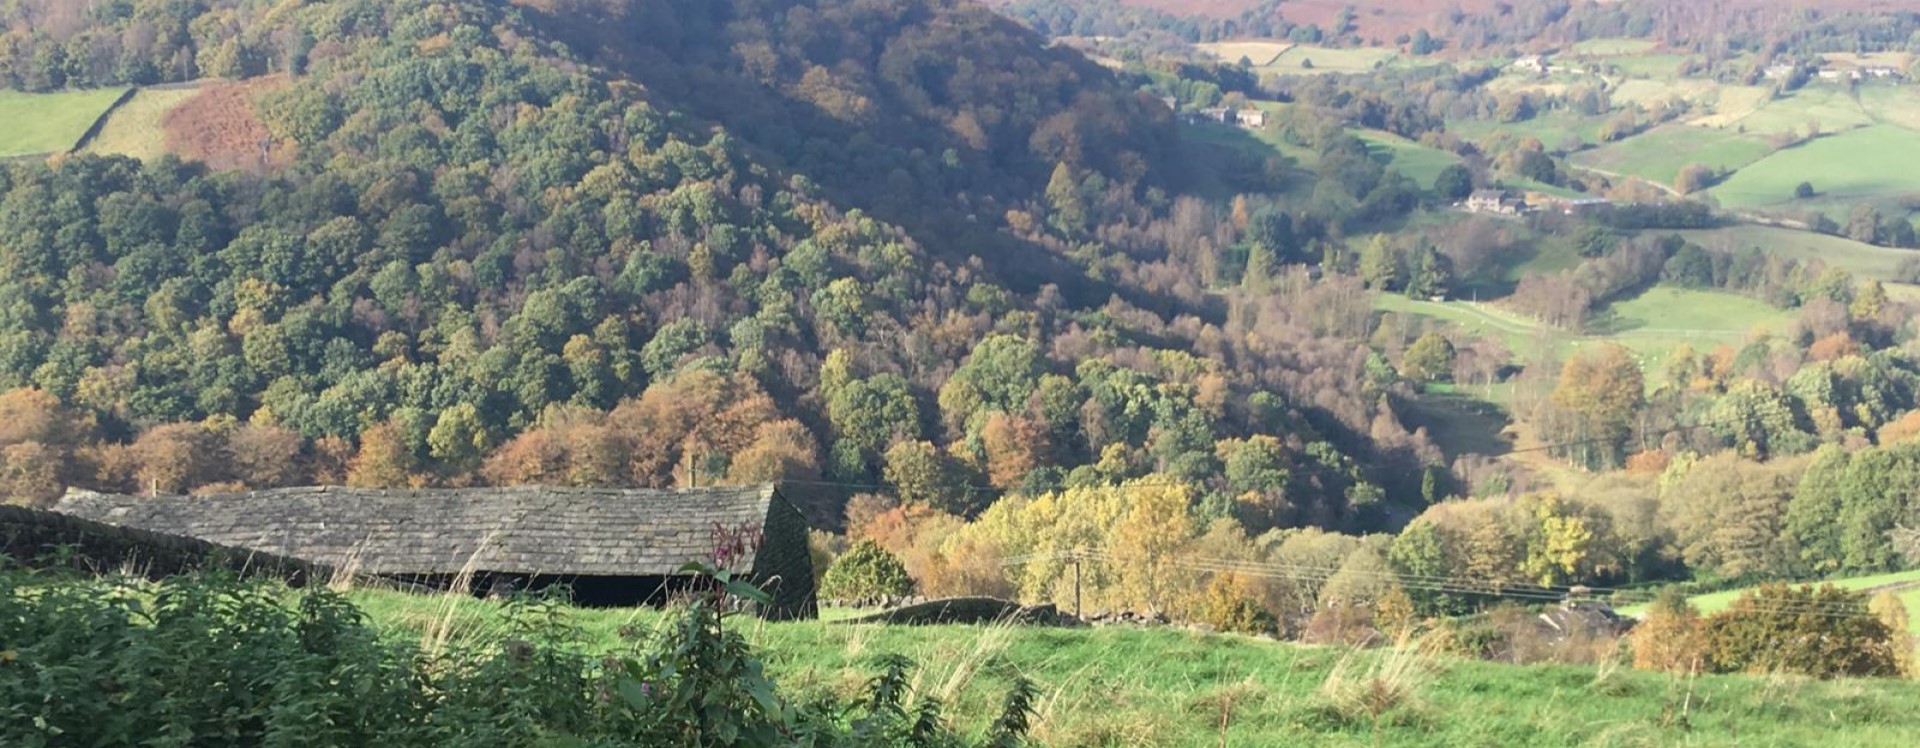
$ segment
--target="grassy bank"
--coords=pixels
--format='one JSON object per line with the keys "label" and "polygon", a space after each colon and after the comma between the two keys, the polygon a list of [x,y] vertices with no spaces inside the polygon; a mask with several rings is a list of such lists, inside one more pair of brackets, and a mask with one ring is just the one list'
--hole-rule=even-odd
{"label": "grassy bank", "polygon": [[[1787,678],[1712,676],[1689,679],[1612,667],[1514,666],[1399,653],[1300,646],[1238,636],[1116,628],[1068,630],[962,626],[880,627],[813,622],[768,623],[741,620],[784,688],[807,692],[855,693],[877,655],[902,653],[922,665],[914,688],[940,695],[964,721],[991,715],[1014,672],[1038,681],[1043,694],[1035,736],[1045,745],[1181,746],[1348,745],[1415,746],[1713,746],[1911,746],[1911,712],[1920,705],[1920,685],[1890,681],[1821,682]],[[353,597],[390,635],[416,637],[447,623],[464,638],[499,630],[500,605],[471,599],[418,598],[369,590]],[[593,647],[618,648],[620,631],[664,625],[666,614],[649,610],[581,610],[573,615]]]}

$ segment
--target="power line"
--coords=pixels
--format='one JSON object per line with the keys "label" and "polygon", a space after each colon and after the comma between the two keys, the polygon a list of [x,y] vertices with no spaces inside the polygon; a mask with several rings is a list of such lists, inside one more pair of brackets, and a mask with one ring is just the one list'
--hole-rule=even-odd
{"label": "power line", "polygon": [[[1398,572],[1309,566],[1219,558],[1174,557],[1160,560],[1163,565],[1206,573],[1227,573],[1258,578],[1325,583],[1340,575],[1393,583],[1405,590],[1501,598],[1535,603],[1568,601],[1588,596],[1597,598],[1634,590],[1582,585],[1562,587],[1512,583],[1455,576],[1404,574]],[[1814,616],[1842,619],[1869,614],[1864,603],[1833,602],[1829,603],[1771,603],[1750,605],[1747,609],[1755,612]],[[1043,560],[1067,560],[1074,563],[1089,559],[1116,564],[1131,562],[1098,548],[1020,554],[1002,559],[999,567],[1020,566]]]}

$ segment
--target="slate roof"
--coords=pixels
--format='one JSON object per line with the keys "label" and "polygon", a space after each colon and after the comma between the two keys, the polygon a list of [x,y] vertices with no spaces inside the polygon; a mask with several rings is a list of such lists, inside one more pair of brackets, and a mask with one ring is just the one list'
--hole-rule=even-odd
{"label": "slate roof", "polygon": [[[328,487],[282,489],[209,496],[144,498],[73,491],[55,507],[55,511],[109,524],[182,536],[376,574],[454,574],[464,570],[520,574],[634,576],[675,574],[686,561],[711,559],[715,526],[763,528],[779,494],[770,486],[671,490],[522,487],[471,489],[378,490]],[[742,570],[754,566],[750,555],[734,566]]]}

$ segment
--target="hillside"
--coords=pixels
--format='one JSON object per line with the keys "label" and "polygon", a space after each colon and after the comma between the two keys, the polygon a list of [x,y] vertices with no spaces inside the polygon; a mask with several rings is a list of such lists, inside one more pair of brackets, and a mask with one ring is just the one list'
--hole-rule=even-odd
{"label": "hillside", "polygon": [[[1225,488],[1219,445],[1259,436],[1284,445],[1267,458],[1313,475],[1288,486],[1299,516],[1335,527],[1372,527],[1392,516],[1358,493],[1411,507],[1430,447],[1383,411],[1384,393],[1364,383],[1365,349],[1283,304],[1229,321],[1210,266],[1168,220],[1189,173],[1171,113],[1133,83],[971,2],[747,2],[365,2],[294,8],[225,2],[187,19],[195,67],[85,70],[98,83],[126,76],[239,79],[205,84],[170,110],[141,99],[105,135],[149,154],[157,140],[189,161],[82,156],[11,169],[0,204],[4,295],[26,301],[5,323],[0,384],[65,428],[7,437],[64,457],[21,474],[8,491],[44,503],[65,485],[172,491],[338,482],[377,486],[528,482],[653,485],[783,478],[838,483],[840,497],[885,486],[924,457],[948,512],[976,513],[999,492],[1098,474],[1110,481],[1170,470]],[[189,8],[157,4],[132,16],[102,11],[100,28],[126,31]]]}

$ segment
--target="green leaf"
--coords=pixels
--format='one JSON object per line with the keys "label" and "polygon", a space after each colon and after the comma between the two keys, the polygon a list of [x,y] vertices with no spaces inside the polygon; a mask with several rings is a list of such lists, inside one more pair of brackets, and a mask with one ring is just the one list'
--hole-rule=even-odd
{"label": "green leaf", "polygon": [[729,594],[740,598],[750,600],[759,604],[770,606],[773,602],[771,596],[764,591],[749,583],[740,581],[726,581],[724,587]]}
{"label": "green leaf", "polygon": [[641,683],[630,678],[621,678],[618,684],[619,693],[630,706],[636,709],[646,708],[651,699]]}

